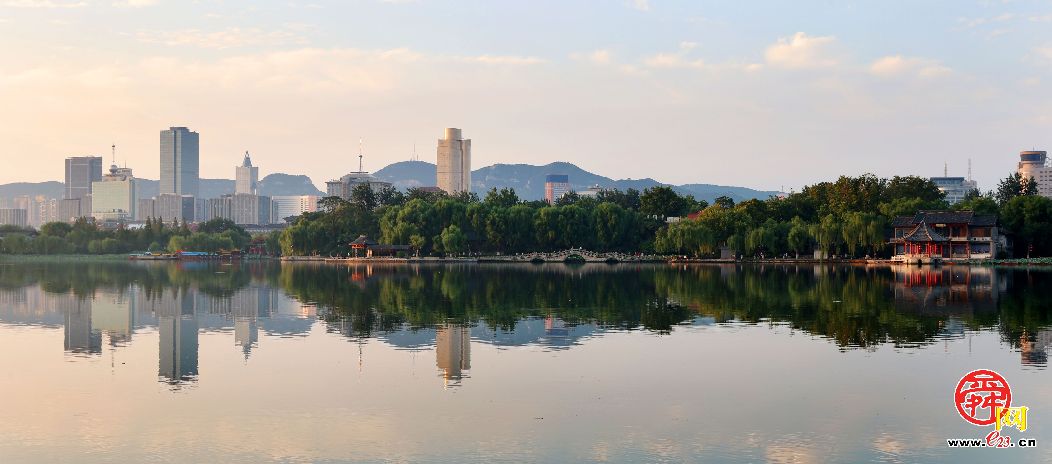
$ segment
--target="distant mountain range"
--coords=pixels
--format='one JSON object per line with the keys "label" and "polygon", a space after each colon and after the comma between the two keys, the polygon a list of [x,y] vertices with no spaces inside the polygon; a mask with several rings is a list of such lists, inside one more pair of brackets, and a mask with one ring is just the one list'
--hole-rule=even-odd
{"label": "distant mountain range", "polygon": [[[558,162],[540,166],[521,164],[497,164],[472,171],[472,189],[481,195],[492,188],[513,188],[520,198],[527,200],[543,200],[545,176],[551,174],[566,174],[574,190],[581,191],[595,185],[623,190],[631,188],[641,191],[654,186],[668,185],[649,178],[616,180],[589,172],[569,163]],[[403,189],[436,185],[435,164],[421,161],[404,161],[394,163],[374,173],[377,178],[392,183],[396,188]],[[308,176],[273,173],[260,180],[259,194],[269,196],[292,195],[324,195]],[[719,196],[728,196],[737,202],[754,198],[764,199],[779,192],[773,191],[763,191],[742,187],[705,184],[670,185],[679,193],[693,195],[696,199],[710,201]],[[48,198],[62,198],[64,189],[62,182],[50,182],[0,184],[0,199],[8,199],[24,195],[34,196],[42,195]],[[199,186],[200,198],[215,198],[234,192],[234,180],[224,179],[201,179]],[[157,196],[159,189],[159,181],[139,178],[139,197],[146,198]]]}
{"label": "distant mountain range", "polygon": [[[544,199],[545,176],[551,174],[567,174],[572,188],[578,192],[595,185],[622,190],[631,188],[641,191],[651,187],[668,185],[649,178],[616,180],[586,171],[571,163],[556,162],[541,166],[522,164],[497,164],[472,171],[472,189],[481,195],[492,188],[513,188],[520,198],[528,200]],[[392,164],[373,174],[380,179],[389,182],[402,189],[414,187],[432,186],[436,184],[435,165],[429,162],[417,161],[404,161]],[[742,187],[705,184],[671,185],[678,193],[692,195],[697,199],[712,202],[717,196],[728,196],[737,202],[754,198],[764,199],[780,192],[772,191],[763,191]]]}

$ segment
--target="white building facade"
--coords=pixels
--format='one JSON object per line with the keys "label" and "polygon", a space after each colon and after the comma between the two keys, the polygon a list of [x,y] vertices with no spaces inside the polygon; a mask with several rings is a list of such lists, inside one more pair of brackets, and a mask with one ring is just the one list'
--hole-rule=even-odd
{"label": "white building facade", "polygon": [[438,187],[450,194],[456,194],[462,192],[471,192],[471,140],[463,138],[461,129],[455,128],[446,128],[444,138],[438,140],[437,151],[436,178]]}
{"label": "white building facade", "polygon": [[1046,151],[1022,151],[1020,154],[1020,161],[1018,165],[1018,173],[1024,178],[1032,178],[1037,182],[1038,194],[1048,198],[1052,198],[1052,166],[1049,166]]}

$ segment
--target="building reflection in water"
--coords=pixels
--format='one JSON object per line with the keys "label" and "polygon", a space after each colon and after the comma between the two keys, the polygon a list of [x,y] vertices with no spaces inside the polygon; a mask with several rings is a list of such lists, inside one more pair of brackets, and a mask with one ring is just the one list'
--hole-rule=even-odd
{"label": "building reflection in water", "polygon": [[436,365],[442,372],[444,383],[447,387],[459,385],[465,370],[470,370],[470,346],[471,336],[469,327],[452,324],[444,324],[436,328]]}
{"label": "building reflection in water", "polygon": [[893,267],[895,278],[893,289],[896,309],[927,314],[972,315],[976,313],[997,311],[998,292],[1005,290],[1005,283],[992,268],[963,266],[929,267],[919,267],[902,265]]}
{"label": "building reflection in water", "polygon": [[192,295],[185,293],[157,300],[156,312],[158,319],[159,345],[159,376],[169,383],[175,384],[196,379],[198,372],[198,320]]}
{"label": "building reflection in water", "polygon": [[72,294],[66,294],[59,298],[59,304],[63,308],[65,317],[64,332],[64,350],[73,353],[96,354],[101,353],[101,333],[92,330],[92,300],[85,298],[80,298]]}
{"label": "building reflection in water", "polygon": [[1049,347],[1052,346],[1052,329],[1043,329],[1034,334],[1028,334],[1025,330],[1020,337],[1020,341],[1021,363],[1026,366],[1034,366],[1043,367],[1047,364]]}
{"label": "building reflection in water", "polygon": [[128,293],[101,293],[96,295],[92,303],[91,318],[92,329],[101,333],[105,333],[111,346],[122,346],[130,342],[135,324],[136,301],[135,290],[133,286]]}

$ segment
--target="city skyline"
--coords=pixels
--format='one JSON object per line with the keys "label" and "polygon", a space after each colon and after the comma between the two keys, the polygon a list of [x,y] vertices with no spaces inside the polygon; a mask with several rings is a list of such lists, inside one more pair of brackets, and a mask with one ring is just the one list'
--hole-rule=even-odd
{"label": "city skyline", "polygon": [[[12,109],[0,114],[0,134],[8,141],[4,155],[26,161],[0,175],[0,182],[55,180],[54,162],[81,153],[101,152],[113,142],[122,147],[121,160],[151,179],[158,170],[154,131],[177,123],[208,134],[201,153],[202,178],[227,177],[231,158],[247,149],[268,169],[325,179],[327,172],[353,169],[348,139],[365,137],[376,167],[411,158],[414,144],[426,148],[439,127],[466,127],[480,145],[474,164],[567,161],[614,178],[652,177],[668,183],[727,183],[768,190],[791,189],[844,174],[936,176],[948,161],[951,175],[964,176],[969,158],[979,184],[987,187],[1014,170],[1016,152],[1049,147],[1051,93],[1042,86],[1052,68],[1052,35],[1046,32],[1052,13],[1046,5],[1029,2],[940,2],[873,5],[812,3],[728,5],[667,1],[554,2],[528,6],[411,2],[224,3],[187,7],[168,1],[104,2],[55,0],[7,2],[0,5],[0,35],[12,50],[1,64],[0,94]],[[470,29],[442,27],[450,17],[473,23]]]}

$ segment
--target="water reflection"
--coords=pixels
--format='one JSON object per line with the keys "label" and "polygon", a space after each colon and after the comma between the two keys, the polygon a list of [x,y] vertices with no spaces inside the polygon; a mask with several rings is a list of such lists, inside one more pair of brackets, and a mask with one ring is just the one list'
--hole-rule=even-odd
{"label": "water reflection", "polygon": [[110,263],[62,265],[33,264],[0,266],[0,324],[63,326],[63,350],[78,356],[98,356],[105,340],[115,350],[129,343],[138,331],[156,329],[159,336],[158,376],[173,386],[195,381],[200,374],[200,332],[231,332],[233,349],[240,350],[245,362],[267,341],[259,334],[284,337],[306,335],[317,319],[324,323],[326,331],[362,344],[374,339],[400,349],[435,349],[437,372],[447,387],[462,384],[471,369],[471,343],[482,343],[502,348],[532,346],[547,350],[566,350],[611,331],[644,330],[665,335],[684,325],[739,323],[779,323],[827,340],[842,350],[890,345],[905,349],[963,337],[971,331],[996,330],[1006,344],[1019,351],[1023,366],[1045,368],[1052,336],[1051,297],[1040,290],[1052,282],[1052,273],[1038,270],[961,267],[925,268],[918,267],[742,266],[733,265],[673,267],[649,265],[593,266],[402,266],[368,265],[342,267],[257,263],[229,266]]}

